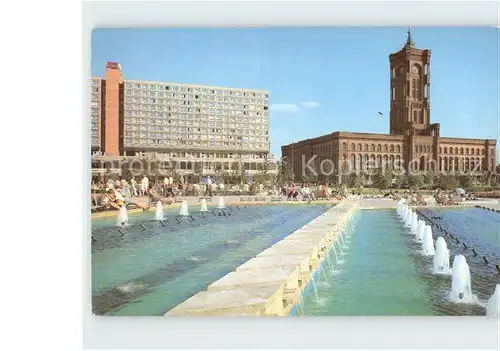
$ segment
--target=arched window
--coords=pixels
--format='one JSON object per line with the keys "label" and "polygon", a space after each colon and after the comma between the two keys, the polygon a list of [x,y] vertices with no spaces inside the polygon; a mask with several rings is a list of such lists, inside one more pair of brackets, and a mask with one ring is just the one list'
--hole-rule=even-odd
{"label": "arched window", "polygon": [[423,124],[424,122],[423,117],[423,113],[422,111],[418,111],[419,119],[419,123]]}
{"label": "arched window", "polygon": [[412,92],[411,96],[414,98],[416,98],[416,84],[415,80],[412,80]]}
{"label": "arched window", "polygon": [[394,152],[394,145],[390,145],[390,152]]}
{"label": "arched window", "polygon": [[393,155],[390,155],[389,160],[389,164],[392,166],[390,167],[394,167],[394,161],[395,159]]}
{"label": "arched window", "polygon": [[384,146],[384,152],[387,152],[388,151],[388,147],[386,143]]}
{"label": "arched window", "polygon": [[459,148],[455,147],[454,152],[456,154],[458,154],[458,149]]}
{"label": "arched window", "polygon": [[396,152],[399,153],[401,152],[401,148],[400,145],[397,145],[396,148]]}
{"label": "arched window", "polygon": [[377,146],[377,151],[380,152],[381,152],[381,146],[379,143]]}
{"label": "arched window", "polygon": [[363,158],[363,169],[367,169],[368,163],[368,155],[364,155]]}
{"label": "arched window", "polygon": [[447,154],[447,149],[448,151],[447,147],[444,147],[444,154]]}
{"label": "arched window", "polygon": [[368,151],[368,144],[365,143],[364,146],[364,151]]}
{"label": "arched window", "polygon": [[371,144],[371,151],[375,151],[375,144]]}
{"label": "arched window", "polygon": [[462,148],[460,148],[460,154],[463,155],[464,153],[464,149]]}
{"label": "arched window", "polygon": [[356,169],[356,157],[353,153],[351,156],[351,163],[349,168],[353,168]]}
{"label": "arched window", "polygon": [[352,142],[351,147],[352,151],[355,151],[355,144],[353,143]]}
{"label": "arched window", "polygon": [[416,85],[415,89],[416,93],[415,97],[420,100],[422,98],[421,95],[421,83],[420,79],[417,79],[416,81]]}
{"label": "arched window", "polygon": [[377,155],[377,167],[381,167],[382,165],[382,157],[381,155]]}
{"label": "arched window", "polygon": [[469,155],[469,148],[465,148],[465,154],[468,155]]}
{"label": "arched window", "polygon": [[416,123],[417,123],[417,111],[413,111],[413,122]]}
{"label": "arched window", "polygon": [[345,150],[347,149],[347,144],[348,143],[344,142],[342,144],[342,149]]}

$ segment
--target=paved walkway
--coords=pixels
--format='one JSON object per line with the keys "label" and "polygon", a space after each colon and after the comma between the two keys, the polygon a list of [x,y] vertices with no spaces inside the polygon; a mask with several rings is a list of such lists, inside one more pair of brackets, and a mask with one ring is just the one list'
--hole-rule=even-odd
{"label": "paved walkway", "polygon": [[[280,196],[276,197],[272,196],[247,196],[249,195],[236,196],[230,195],[232,196],[224,196],[224,203],[227,205],[261,205],[265,204],[267,205],[276,204],[299,205],[309,204],[305,201],[299,201],[285,200]],[[186,200],[189,206],[200,206],[198,201],[202,198],[198,196],[187,196],[183,197],[177,197],[175,203],[165,207],[168,208],[175,208],[180,207],[181,201]],[[110,211],[105,211],[92,213],[92,219],[103,218],[105,217],[116,216],[117,211],[112,210]],[[336,204],[340,201],[330,200],[332,201],[321,200],[309,202],[312,204]],[[148,204],[148,197],[134,197],[132,201],[142,204]],[[219,196],[217,195],[207,200],[208,205],[212,204],[215,205],[219,202]],[[142,209],[131,209],[127,212],[132,213],[142,212]],[[155,204],[150,204],[150,208],[149,211],[155,211]]]}
{"label": "paved walkway", "polygon": [[[360,209],[394,209],[398,206],[395,200],[384,198],[363,198],[360,203]],[[479,199],[477,200],[472,200],[463,202],[459,205],[453,206],[447,206],[450,207],[485,207],[492,210],[500,210],[500,204],[498,200],[492,199]],[[430,197],[424,197],[428,204],[427,207],[431,208],[434,207],[438,207],[435,202],[434,198],[429,196]]]}

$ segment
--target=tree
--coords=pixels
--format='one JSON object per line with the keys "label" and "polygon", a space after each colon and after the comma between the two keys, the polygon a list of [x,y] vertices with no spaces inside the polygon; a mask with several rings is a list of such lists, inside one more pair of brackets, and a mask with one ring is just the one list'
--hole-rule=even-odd
{"label": "tree", "polygon": [[408,181],[408,186],[411,188],[416,189],[420,189],[423,187],[424,181],[422,174],[409,174],[407,179]]}
{"label": "tree", "polygon": [[392,169],[389,168],[384,170],[383,168],[376,168],[372,177],[373,182],[373,186],[379,189],[386,189],[390,187],[392,182],[393,176],[393,174]]}
{"label": "tree", "polygon": [[447,174],[442,174],[437,177],[436,185],[441,189],[446,190],[450,190],[455,189],[459,186],[458,181],[453,175]]}
{"label": "tree", "polygon": [[469,189],[473,186],[474,180],[472,176],[467,174],[466,174],[458,177],[458,182],[461,187],[465,189]]}
{"label": "tree", "polygon": [[408,186],[408,175],[405,173],[400,174],[396,175],[395,179],[394,184],[397,188],[404,188]]}
{"label": "tree", "polygon": [[287,162],[281,162],[278,166],[277,178],[276,180],[279,185],[281,185],[284,183],[286,183],[294,180],[294,176],[292,170],[290,166]]}
{"label": "tree", "polygon": [[432,189],[434,186],[436,182],[437,177],[435,173],[431,172],[428,172],[424,174],[423,178],[423,182],[426,187],[430,189]]}
{"label": "tree", "polygon": [[363,184],[361,175],[358,174],[354,172],[352,172],[348,174],[343,176],[342,182],[348,187],[353,188],[359,187]]}

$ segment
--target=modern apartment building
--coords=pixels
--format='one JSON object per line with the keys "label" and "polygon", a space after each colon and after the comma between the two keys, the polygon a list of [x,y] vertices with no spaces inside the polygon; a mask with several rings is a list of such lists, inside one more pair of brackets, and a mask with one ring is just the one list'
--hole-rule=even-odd
{"label": "modern apartment building", "polygon": [[194,171],[194,163],[203,169],[203,174],[214,174],[218,167],[231,168],[230,164],[239,163],[250,174],[261,169],[262,164],[275,161],[270,154],[269,119],[269,91],[158,82],[124,80],[120,64],[108,61],[104,78],[92,78],[90,89],[91,141],[92,148],[93,174],[99,174],[103,161],[124,160],[140,157],[163,159],[169,160],[180,173],[189,174]]}

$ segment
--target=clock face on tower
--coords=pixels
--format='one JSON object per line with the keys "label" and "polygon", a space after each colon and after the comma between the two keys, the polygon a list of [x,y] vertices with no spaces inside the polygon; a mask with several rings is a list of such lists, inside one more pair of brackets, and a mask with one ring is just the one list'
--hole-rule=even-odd
{"label": "clock face on tower", "polygon": [[417,66],[413,66],[412,69],[412,73],[417,74],[418,74],[419,70]]}

